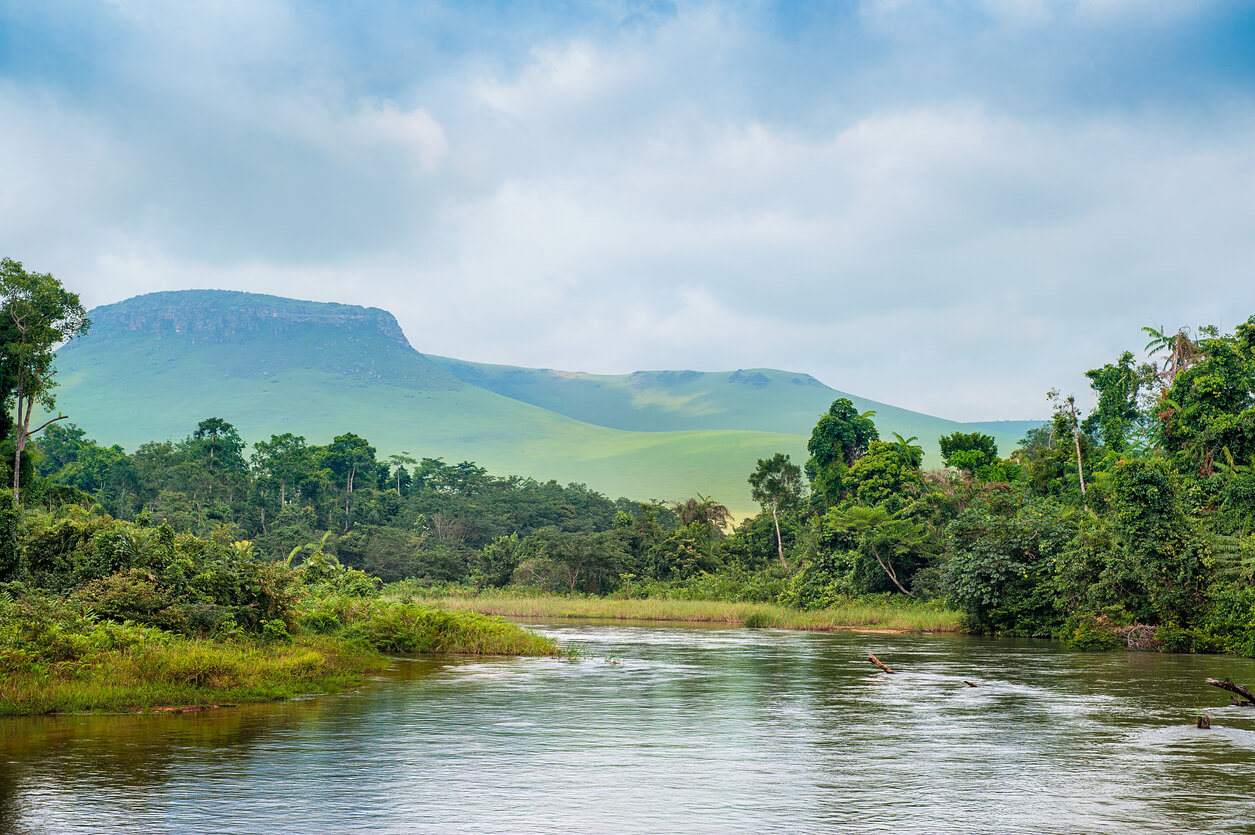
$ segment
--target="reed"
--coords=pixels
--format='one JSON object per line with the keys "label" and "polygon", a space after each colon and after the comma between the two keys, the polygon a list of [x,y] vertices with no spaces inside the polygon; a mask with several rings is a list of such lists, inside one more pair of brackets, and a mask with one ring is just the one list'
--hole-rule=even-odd
{"label": "reed", "polygon": [[0,618],[0,715],[28,715],[59,712],[136,712],[168,707],[191,707],[269,701],[313,693],[333,692],[359,683],[369,674],[388,667],[387,654],[446,653],[488,655],[561,655],[557,643],[513,624],[478,613],[448,611],[427,606],[357,598],[322,600],[325,617],[318,621],[326,635],[307,630],[269,642],[251,639],[218,640],[189,638],[149,627],[100,623],[69,617],[52,629],[23,634],[18,623]]}
{"label": "reed", "polygon": [[478,596],[454,596],[430,598],[423,602],[452,611],[467,611],[510,617],[553,618],[622,619],[741,625],[753,627],[820,631],[855,630],[906,632],[960,632],[960,613],[931,604],[895,604],[855,601],[822,610],[804,611],[774,604],[650,598],[641,599],[547,596],[524,597],[486,594]]}
{"label": "reed", "polygon": [[27,715],[58,712],[136,712],[163,706],[203,706],[277,700],[315,692],[331,692],[361,681],[366,675],[387,666],[387,659],[368,647],[316,637],[300,637],[290,644],[263,646],[249,642],[218,642],[210,640],[180,640],[91,653],[71,662],[26,665],[20,669],[9,669],[0,679],[0,715]]}

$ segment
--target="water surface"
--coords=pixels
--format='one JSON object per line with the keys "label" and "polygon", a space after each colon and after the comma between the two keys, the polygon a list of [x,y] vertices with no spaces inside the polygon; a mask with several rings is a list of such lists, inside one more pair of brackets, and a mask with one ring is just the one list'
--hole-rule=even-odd
{"label": "water surface", "polygon": [[[173,716],[47,717],[0,721],[0,829],[17,832],[239,832],[380,831],[604,831],[1121,832],[1242,831],[1255,823],[1255,710],[1227,707],[1228,695],[1201,683],[1207,675],[1255,683],[1255,661],[1223,657],[1070,653],[1053,643],[980,640],[966,637],[833,634],[649,625],[546,624],[532,628],[584,649],[582,660],[429,658],[403,661],[356,692],[293,702]],[[885,676],[865,660],[870,650],[898,672]],[[1214,729],[1198,731],[1192,721],[1205,709]]]}

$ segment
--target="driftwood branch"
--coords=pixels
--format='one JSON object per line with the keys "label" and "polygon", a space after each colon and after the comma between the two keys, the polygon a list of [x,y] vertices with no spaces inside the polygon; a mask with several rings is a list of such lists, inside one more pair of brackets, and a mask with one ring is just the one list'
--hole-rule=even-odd
{"label": "driftwood branch", "polygon": [[1209,685],[1234,693],[1242,697],[1247,705],[1255,705],[1255,693],[1243,686],[1235,683],[1229,679],[1219,680],[1211,678],[1206,678],[1205,682]]}
{"label": "driftwood branch", "polygon": [[895,672],[882,662],[873,654],[869,653],[869,661],[882,669],[885,673],[892,674]]}

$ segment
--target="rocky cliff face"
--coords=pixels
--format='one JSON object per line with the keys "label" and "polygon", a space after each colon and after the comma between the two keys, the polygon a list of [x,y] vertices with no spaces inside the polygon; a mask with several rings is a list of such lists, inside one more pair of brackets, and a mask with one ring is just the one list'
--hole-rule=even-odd
{"label": "rocky cliff face", "polygon": [[296,371],[338,376],[345,386],[358,387],[380,383],[420,390],[449,390],[465,385],[411,346],[393,315],[383,310],[352,305],[312,302],[242,292],[197,290],[152,293],[89,311],[93,324],[89,334],[61,348],[59,366],[67,374],[92,369],[99,379],[123,379],[136,373],[164,381],[173,397],[182,396],[208,378],[283,380]]}
{"label": "rocky cliff face", "polygon": [[403,332],[393,315],[381,309],[333,303],[308,302],[266,295],[232,291],[203,290],[152,293],[92,310],[93,334],[103,338],[128,332],[137,332],[158,336],[175,335],[190,343],[208,345],[245,342],[259,337],[286,336],[311,330],[374,337],[409,347]]}

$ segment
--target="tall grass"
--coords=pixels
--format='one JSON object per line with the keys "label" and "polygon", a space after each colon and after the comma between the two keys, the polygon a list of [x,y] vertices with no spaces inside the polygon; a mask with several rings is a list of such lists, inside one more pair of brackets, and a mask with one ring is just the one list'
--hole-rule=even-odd
{"label": "tall grass", "polygon": [[349,687],[389,663],[384,654],[448,653],[508,655],[559,655],[557,643],[513,624],[481,614],[442,610],[427,606],[363,598],[320,598],[291,639],[279,621],[271,640],[246,638],[223,640],[189,638],[151,627],[96,621],[62,602],[49,599],[14,601],[0,599],[0,716],[79,711],[140,711],[162,706],[201,706],[266,701]]}
{"label": "tall grass", "polygon": [[20,669],[8,669],[0,679],[0,715],[23,715],[56,712],[91,711],[138,711],[160,706],[199,706],[275,700],[312,692],[333,691],[360,681],[366,674],[384,668],[388,661],[371,649],[315,636],[284,645],[261,646],[250,642],[218,642],[210,640],[179,640],[90,653],[72,664],[28,664]]}
{"label": "tall grass", "polygon": [[485,594],[473,597],[459,595],[429,599],[425,602],[452,611],[470,611],[501,616],[524,617],[611,619],[631,619],[743,625],[756,627],[824,631],[851,629],[915,632],[956,632],[960,630],[960,613],[931,604],[895,604],[854,601],[828,609],[803,611],[773,604],[693,600],[584,598],[539,595],[530,597]]}

